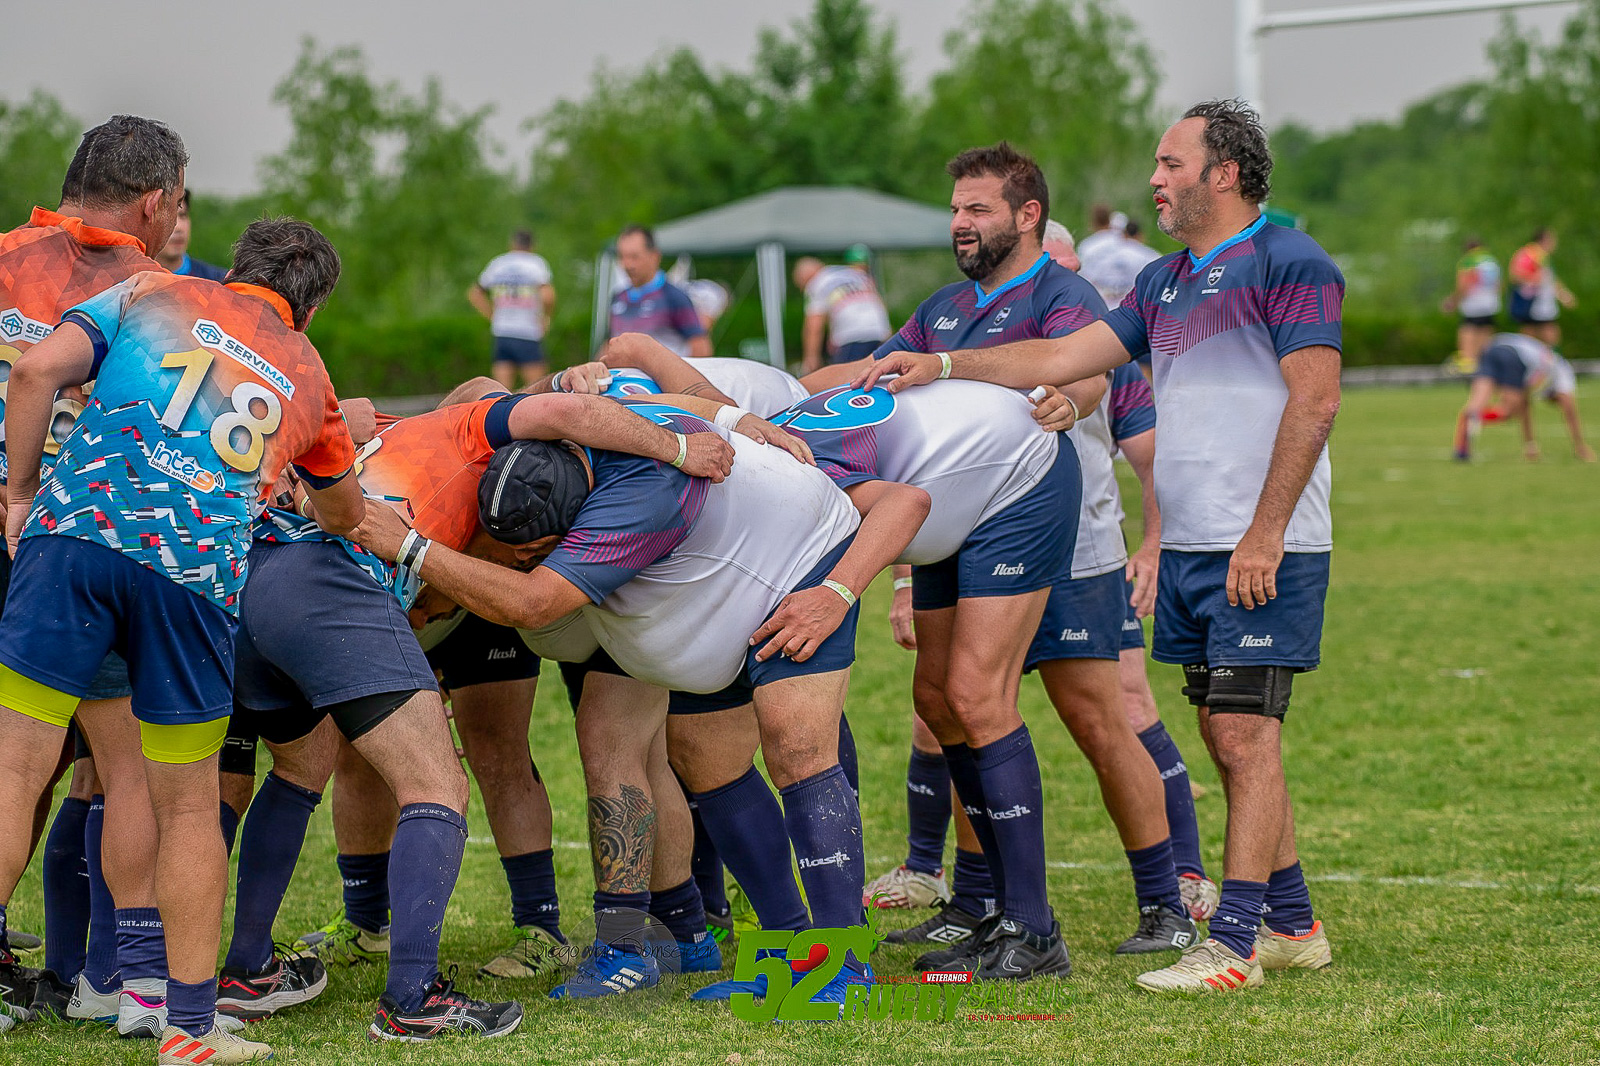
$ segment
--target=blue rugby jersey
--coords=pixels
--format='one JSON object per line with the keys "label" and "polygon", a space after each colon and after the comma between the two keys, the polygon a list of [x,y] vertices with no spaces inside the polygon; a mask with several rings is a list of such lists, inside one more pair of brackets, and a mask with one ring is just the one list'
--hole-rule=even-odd
{"label": "blue rugby jersey", "polygon": [[644,285],[621,290],[613,296],[610,311],[610,337],[631,331],[648,335],[679,356],[687,356],[689,351],[688,340],[705,332],[691,300],[681,289],[667,281],[664,273],[658,271],[655,277]]}
{"label": "blue rugby jersey", "polygon": [[[1152,355],[1155,399],[1161,415],[1157,431],[1156,476],[1163,511],[1162,548],[1184,551],[1232,551],[1251,524],[1289,391],[1278,364],[1282,357],[1312,345],[1341,350],[1341,311],[1345,280],[1334,262],[1308,235],[1259,220],[1199,258],[1184,250],[1159,259],[1142,270],[1133,291],[1105,318],[1131,356]],[[1325,447],[1285,532],[1285,550],[1295,552],[1331,551],[1331,468]]]}

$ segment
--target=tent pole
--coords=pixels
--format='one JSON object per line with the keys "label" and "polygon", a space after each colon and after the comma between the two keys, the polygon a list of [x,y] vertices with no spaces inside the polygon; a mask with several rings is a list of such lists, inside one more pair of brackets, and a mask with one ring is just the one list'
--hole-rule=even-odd
{"label": "tent pole", "polygon": [[780,369],[786,369],[783,329],[783,313],[786,291],[786,259],[784,246],[777,242],[766,242],[757,247],[756,255],[759,287],[761,295],[769,361]]}
{"label": "tent pole", "polygon": [[594,279],[594,298],[589,355],[597,354],[608,337],[611,295],[611,282],[614,264],[614,254],[609,247],[602,251],[596,259]]}

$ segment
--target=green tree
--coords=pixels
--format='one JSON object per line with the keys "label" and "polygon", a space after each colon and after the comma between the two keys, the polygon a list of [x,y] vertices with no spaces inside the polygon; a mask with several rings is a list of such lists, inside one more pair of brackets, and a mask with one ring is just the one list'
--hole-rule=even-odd
{"label": "green tree", "polygon": [[55,208],[59,201],[63,177],[81,136],[82,128],[78,120],[66,112],[57,99],[42,90],[36,90],[24,101],[17,104],[0,103],[0,232],[25,223],[33,205]]}
{"label": "green tree", "polygon": [[1100,0],[980,0],[946,41],[949,68],[933,77],[918,131],[919,182],[925,196],[947,197],[949,186],[938,164],[966,147],[1007,139],[1039,160],[1050,180],[1054,215],[1071,225],[1096,200],[1110,200],[1131,209],[1134,193],[1143,193],[1157,134],[1153,98],[1160,78],[1153,58],[1130,20]]}

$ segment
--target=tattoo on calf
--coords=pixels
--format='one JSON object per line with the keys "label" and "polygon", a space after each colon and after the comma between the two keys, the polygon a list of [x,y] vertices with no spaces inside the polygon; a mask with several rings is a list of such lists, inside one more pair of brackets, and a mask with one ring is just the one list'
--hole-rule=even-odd
{"label": "tattoo on calf", "polygon": [[649,891],[650,863],[655,841],[656,814],[651,800],[642,789],[623,783],[619,796],[589,796],[588,813],[595,881],[598,890],[615,893],[633,893]]}

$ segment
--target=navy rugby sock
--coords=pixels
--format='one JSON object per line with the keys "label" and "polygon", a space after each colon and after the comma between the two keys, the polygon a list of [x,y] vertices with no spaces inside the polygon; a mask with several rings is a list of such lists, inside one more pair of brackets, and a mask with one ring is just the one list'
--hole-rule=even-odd
{"label": "navy rugby sock", "polygon": [[560,921],[560,907],[557,893],[552,848],[500,859],[510,888],[513,923],[518,927],[538,926],[559,937]]}
{"label": "navy rugby sock", "polygon": [[697,801],[685,790],[694,827],[694,841],[691,859],[691,871],[701,896],[704,909],[709,915],[726,916],[731,913],[731,906],[726,893],[724,867],[716,845],[707,831]]}
{"label": "navy rugby sock", "polygon": [[593,896],[597,942],[614,945],[639,954],[651,948],[644,934],[648,928],[652,896],[651,892],[619,893],[596,891]]}
{"label": "navy rugby sock", "polygon": [[1138,906],[1143,910],[1148,907],[1159,906],[1185,918],[1188,914],[1179,891],[1176,871],[1174,867],[1172,842],[1170,837],[1156,844],[1142,849],[1124,851],[1131,869]]}
{"label": "navy rugby sock", "polygon": [[846,928],[864,923],[862,899],[865,876],[862,830],[858,805],[842,767],[836,766],[779,790],[783,800],[785,826],[796,857],[814,925],[820,928]]}
{"label": "navy rugby sock", "polygon": [[1308,890],[1299,861],[1292,865],[1270,873],[1263,909],[1265,923],[1272,931],[1292,936],[1303,936],[1311,932],[1315,921]]}
{"label": "navy rugby sock", "polygon": [[467,836],[467,823],[460,813],[435,802],[407,804],[400,812],[391,851],[389,876],[392,907],[391,948],[386,992],[406,1010],[415,1010],[437,974],[439,943],[447,904],[458,876]]}
{"label": "navy rugby sock", "polygon": [[116,983],[118,966],[117,943],[118,939],[115,904],[104,878],[102,863],[102,849],[104,816],[104,796],[96,795],[91,800],[85,827],[84,847],[90,893],[90,920],[85,963],[83,973],[95,990],[103,993],[111,991]]}
{"label": "navy rugby sock", "polygon": [[141,908],[116,908],[115,915],[117,930],[117,957],[123,983],[143,979],[165,980],[167,976],[167,964],[164,928],[159,910],[155,907]]}
{"label": "navy rugby sock", "polygon": [[1226,878],[1222,883],[1220,903],[1208,926],[1209,937],[1218,941],[1245,959],[1251,958],[1255,950],[1254,946],[1268,883]]}
{"label": "navy rugby sock", "polygon": [[1006,893],[1005,873],[991,823],[987,816],[984,786],[972,749],[964,743],[942,746],[952,785],[978,839],[982,855],[988,867],[991,886],[998,910],[1003,910]]}
{"label": "navy rugby sock", "polygon": [[368,932],[377,933],[389,924],[390,903],[389,874],[392,852],[386,852],[373,854],[339,854],[336,859],[343,883],[343,899],[346,919]]}
{"label": "navy rugby sock", "polygon": [[222,836],[227,854],[231,857],[233,853],[241,817],[227,802],[223,801],[219,803],[219,817]]}
{"label": "navy rugby sock", "polygon": [[676,941],[687,943],[695,943],[707,933],[705,912],[697,885],[692,877],[672,888],[651,893],[648,907],[650,916],[666,927]]}
{"label": "navy rugby sock", "polygon": [[703,822],[728,868],[746,894],[764,929],[801,931],[810,927],[806,909],[792,871],[784,811],[760,773],[752,765],[739,779],[718,788],[694,794]]}
{"label": "navy rugby sock", "polygon": [[952,882],[952,904],[969,915],[986,917],[998,911],[998,903],[988,864],[981,853],[968,851],[957,847]]}
{"label": "navy rugby sock", "polygon": [[1028,728],[1024,725],[1005,737],[973,750],[974,761],[981,777],[988,817],[1005,872],[1004,914],[1037,935],[1049,936],[1055,921],[1046,895],[1042,786],[1036,754]]}
{"label": "navy rugby sock", "polygon": [[1154,761],[1163,783],[1167,818],[1171,839],[1174,863],[1178,873],[1204,877],[1204,872],[1193,795],[1189,773],[1180,751],[1163,724],[1158,722],[1136,736]]}
{"label": "navy rugby sock", "polygon": [[171,980],[167,981],[167,1024],[183,1031],[192,1037],[202,1036],[211,1030],[214,1023],[216,1000],[216,979],[212,978],[203,982],[187,983]]}
{"label": "navy rugby sock", "polygon": [[946,836],[951,818],[950,793],[950,775],[943,755],[924,752],[913,747],[907,771],[908,845],[906,866],[912,870],[936,876],[941,869]]}
{"label": "navy rugby sock", "polygon": [[69,983],[85,966],[87,940],[91,918],[91,896],[85,854],[86,827],[90,806],[89,801],[69,797],[63,800],[46,838],[42,866],[43,890],[45,913],[45,966]]}
{"label": "navy rugby sock", "polygon": [[841,713],[839,724],[838,759],[847,781],[859,804],[860,784],[857,748],[847,717]]}
{"label": "navy rugby sock", "polygon": [[288,888],[303,845],[309,820],[320,802],[322,794],[292,784],[269,772],[254,798],[244,821],[238,861],[236,899],[233,934],[224,965],[253,974],[262,971],[272,959],[272,928]]}

